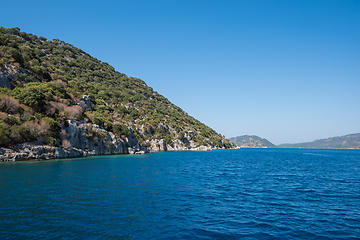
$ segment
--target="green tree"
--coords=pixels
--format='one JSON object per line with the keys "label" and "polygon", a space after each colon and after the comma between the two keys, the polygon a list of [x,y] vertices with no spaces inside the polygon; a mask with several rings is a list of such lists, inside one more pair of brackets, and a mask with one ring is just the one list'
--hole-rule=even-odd
{"label": "green tree", "polygon": [[0,145],[6,142],[8,139],[10,135],[10,133],[6,128],[6,127],[1,124],[0,125]]}
{"label": "green tree", "polygon": [[10,130],[11,130],[11,134],[10,137],[13,142],[18,143],[27,141],[31,140],[35,140],[34,139],[30,139],[30,135],[31,136],[29,128],[25,125],[21,124],[23,125],[13,125]]}
{"label": "green tree", "polygon": [[9,116],[3,120],[4,122],[10,125],[12,125],[10,126],[17,124],[15,125],[20,125],[21,123],[18,119],[12,116]]}
{"label": "green tree", "polygon": [[123,136],[127,137],[131,134],[130,133],[129,129],[125,126],[117,122],[113,125],[113,129],[116,135],[120,137],[120,136],[125,135]]}
{"label": "green tree", "polygon": [[30,87],[26,88],[21,92],[20,99],[23,103],[31,107],[40,107],[46,104],[45,103],[46,98],[43,92],[40,87],[33,86],[35,87]]}

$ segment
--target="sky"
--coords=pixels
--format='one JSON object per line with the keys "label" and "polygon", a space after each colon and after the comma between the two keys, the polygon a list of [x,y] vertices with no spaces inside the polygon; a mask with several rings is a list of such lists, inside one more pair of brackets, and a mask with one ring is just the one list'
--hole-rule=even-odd
{"label": "sky", "polygon": [[15,5],[12,1],[1,1],[0,27],[19,27],[22,31],[45,37],[49,40],[60,39],[81,49],[102,61],[114,66],[117,71],[142,79],[151,87],[189,114],[228,138],[243,135],[257,135],[276,144],[304,142],[360,132],[360,0],[304,0],[300,1],[258,0],[180,0],[84,1],[28,1],[18,0]]}

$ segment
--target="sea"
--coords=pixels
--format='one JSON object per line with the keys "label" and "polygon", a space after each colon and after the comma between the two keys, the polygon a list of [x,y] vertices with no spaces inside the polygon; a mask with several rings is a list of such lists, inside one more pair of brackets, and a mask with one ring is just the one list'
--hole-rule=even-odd
{"label": "sea", "polygon": [[0,163],[0,239],[205,239],[360,239],[360,150],[288,149],[278,149],[249,149],[217,150],[205,152],[163,152],[140,155],[97,156],[73,159],[65,159],[41,161],[7,162]]}

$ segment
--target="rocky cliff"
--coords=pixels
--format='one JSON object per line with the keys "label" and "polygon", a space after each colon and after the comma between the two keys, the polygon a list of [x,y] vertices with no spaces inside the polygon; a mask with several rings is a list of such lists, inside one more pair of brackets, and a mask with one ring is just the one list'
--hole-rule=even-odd
{"label": "rocky cliff", "polygon": [[152,139],[146,141],[146,146],[141,146],[136,138],[132,128],[129,128],[130,134],[127,138],[123,139],[118,138],[114,133],[105,130],[95,124],[87,123],[80,121],[68,120],[67,126],[62,126],[62,146],[58,147],[43,145],[43,139],[34,142],[18,144],[12,148],[0,148],[0,161],[40,160],[59,158],[64,158],[81,157],[95,155],[133,154],[140,154],[157,152],[162,151],[208,151],[219,148],[212,146],[198,146],[192,139],[195,133],[191,132],[184,135],[183,139],[172,140],[170,144],[167,144],[164,139]]}

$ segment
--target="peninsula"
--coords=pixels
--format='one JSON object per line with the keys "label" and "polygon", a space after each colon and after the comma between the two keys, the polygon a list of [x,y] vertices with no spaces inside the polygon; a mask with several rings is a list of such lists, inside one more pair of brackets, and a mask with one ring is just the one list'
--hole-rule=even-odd
{"label": "peninsula", "polygon": [[193,150],[210,150],[236,147],[235,145],[212,129],[194,118],[147,85],[143,80],[131,77],[117,71],[109,64],[99,60],[80,49],[57,39],[51,40],[28,33],[23,32],[18,28],[4,28],[0,27],[0,160],[5,161],[58,158],[108,154],[132,154],[162,151]]}
{"label": "peninsula", "polygon": [[242,148],[275,148],[276,146],[272,143],[266,139],[255,135],[244,135],[242,136],[241,136],[229,138],[229,140],[238,146]]}

